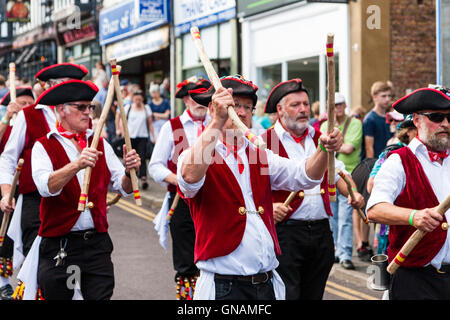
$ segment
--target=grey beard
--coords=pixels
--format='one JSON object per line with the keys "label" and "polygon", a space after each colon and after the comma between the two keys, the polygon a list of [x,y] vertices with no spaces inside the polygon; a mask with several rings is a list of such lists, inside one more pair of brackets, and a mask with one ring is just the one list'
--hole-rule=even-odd
{"label": "grey beard", "polygon": [[420,134],[419,133],[419,138],[432,150],[438,152],[442,152],[447,150],[450,149],[450,140],[449,136],[440,138],[435,134],[437,133],[430,133],[427,127],[425,125],[424,128]]}
{"label": "grey beard", "polygon": [[290,118],[287,113],[284,113],[282,117],[284,123],[287,128],[292,131],[298,135],[301,135],[305,131],[308,126],[308,123],[298,123],[297,121]]}

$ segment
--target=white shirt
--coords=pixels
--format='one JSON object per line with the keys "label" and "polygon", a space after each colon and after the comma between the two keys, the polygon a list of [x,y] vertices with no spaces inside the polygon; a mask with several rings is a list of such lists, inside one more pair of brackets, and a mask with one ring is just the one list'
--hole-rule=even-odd
{"label": "white shirt", "polygon": [[[396,199],[404,188],[406,184],[406,175],[399,155],[393,154],[383,163],[374,180],[374,184],[372,192],[368,201],[366,211],[375,205],[382,202],[393,204]],[[421,164],[435,194],[439,202],[442,202],[450,192],[450,156],[444,160],[442,165],[437,162],[431,162],[425,145],[421,143],[418,139],[414,138],[408,146]],[[432,259],[431,264],[437,268],[440,268],[442,262],[450,263],[450,233],[447,231],[447,237],[443,246],[436,256]],[[445,214],[447,221],[450,221],[450,210],[447,210]]]}
{"label": "white shirt", "polygon": [[[26,136],[27,126],[23,110],[17,114],[15,123],[11,131],[10,136],[0,157],[0,184],[12,184],[13,179],[19,158],[24,148]],[[56,119],[54,111],[49,106],[38,104],[34,109],[42,109],[49,128],[51,130],[56,128]]]}
{"label": "white shirt", "polygon": [[[248,213],[243,237],[239,245],[234,251],[227,255],[197,262],[197,268],[213,273],[225,274],[250,275],[275,269],[278,265],[271,236],[259,214]],[[320,184],[321,180],[312,180],[307,176],[305,166],[306,158],[298,161],[280,157],[269,150],[266,150],[268,161],[268,172],[272,189],[278,189],[296,191],[304,188],[308,189]],[[248,160],[245,148],[250,144],[246,139],[244,144],[237,152],[244,164],[244,172],[240,174],[238,168],[238,164],[232,152],[227,156],[227,150],[222,142],[218,142],[215,149],[223,158],[235,177],[242,191],[247,211],[257,211],[253,199],[251,186]],[[178,184],[185,197],[193,198],[202,187],[206,177],[193,184],[186,183],[181,176],[181,166],[185,158],[186,150],[179,157],[177,174]]]}
{"label": "white shirt", "polygon": [[[48,182],[50,174],[54,172],[52,163],[46,151],[40,142],[36,142],[32,150],[32,173],[33,179],[39,192],[42,197],[48,197],[57,196],[61,193],[62,189],[52,194],[48,188]],[[107,141],[103,140],[104,144],[105,157],[106,163],[111,174],[112,190],[119,192],[124,196],[130,196],[122,189],[122,180],[125,170],[123,165],[114,153],[112,148]],[[79,158],[80,154],[74,144],[68,139],[60,135],[56,129],[54,129],[46,135],[47,137],[54,136],[62,145],[70,161],[72,162]],[[80,215],[77,221],[71,230],[73,231],[90,229],[94,228],[94,224],[91,213],[89,208],[86,208]],[[81,187],[84,180],[84,168],[75,174]],[[93,130],[88,129],[86,133],[87,138],[94,134]]]}
{"label": "white shirt", "polygon": [[133,110],[135,109],[130,110],[131,106],[130,104],[124,107],[124,112],[128,117],[127,121],[129,132],[130,138],[150,138],[150,133],[148,129],[148,117],[151,117],[152,113],[150,107],[146,104],[144,105],[144,109],[140,110]]}
{"label": "white shirt", "polygon": [[[168,185],[164,181],[165,178],[172,173],[167,167],[167,161],[172,159],[175,151],[174,138],[170,121],[167,121],[162,127],[160,133],[161,139],[158,139],[155,145],[150,162],[148,167],[148,171],[152,178],[158,183],[164,186]],[[180,120],[183,126],[189,146],[193,145],[198,136],[200,124],[194,122],[185,109],[185,111],[180,116]],[[210,119],[210,115],[206,115],[203,125],[206,127]]]}
{"label": "white shirt", "polygon": [[[315,129],[311,126],[308,127],[308,133],[305,139],[304,149],[301,144],[296,142],[289,133],[282,126],[278,120],[274,126],[274,130],[285,149],[290,159],[306,159],[314,154],[317,148],[314,143],[313,138],[315,134]],[[299,220],[315,220],[326,219],[328,218],[320,191],[321,187],[322,186],[318,185],[311,189],[304,190],[305,196],[299,208],[291,215],[290,219]],[[335,183],[341,178],[337,173],[340,169],[343,173],[348,174],[342,161],[336,159],[335,162]]]}

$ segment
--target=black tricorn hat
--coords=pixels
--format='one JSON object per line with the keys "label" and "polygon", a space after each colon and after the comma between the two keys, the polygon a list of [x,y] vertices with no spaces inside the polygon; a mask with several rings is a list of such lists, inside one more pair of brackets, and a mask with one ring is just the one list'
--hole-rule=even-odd
{"label": "black tricorn hat", "polygon": [[94,83],[90,81],[74,80],[68,80],[52,87],[43,92],[36,101],[36,105],[39,104],[48,105],[48,106],[61,104],[78,101],[91,101],[98,92],[98,87]]}
{"label": "black tricorn hat", "polygon": [[[233,95],[247,96],[253,100],[253,106],[255,106],[257,101],[257,97],[256,93],[258,89],[258,87],[250,81],[246,80],[240,75],[234,75],[221,78],[220,80],[224,88],[233,88]],[[212,96],[215,92],[215,88],[211,85],[208,89],[202,88],[197,89],[188,91],[190,96],[191,96],[193,100],[202,105],[207,106],[211,102]]]}
{"label": "black tricorn hat", "polygon": [[285,81],[278,84],[272,89],[266,102],[265,113],[273,113],[277,111],[276,107],[279,101],[286,95],[293,92],[302,91],[308,93],[306,89],[302,86],[302,80],[298,78],[286,81]]}
{"label": "black tricorn hat", "polygon": [[205,79],[204,79],[197,81],[197,77],[193,77],[185,80],[177,85],[177,90],[174,97],[182,99],[184,97],[188,95],[188,91],[191,90],[195,90],[201,88],[203,88],[208,89],[211,85],[209,81]]}
{"label": "black tricorn hat", "polygon": [[[25,86],[27,87],[17,87],[16,90],[16,97],[23,96],[29,96],[33,98],[34,100],[34,97],[33,92],[31,87]],[[0,106],[1,105],[7,106],[10,102],[10,92],[8,91],[5,95],[0,102]]]}
{"label": "black tricorn hat", "polygon": [[434,88],[420,88],[405,96],[400,99],[393,104],[393,108],[400,113],[405,114],[409,114],[418,112],[424,110],[433,110],[435,111],[450,110],[450,91],[445,88],[441,87],[439,90]]}
{"label": "black tricorn hat", "polygon": [[39,71],[34,77],[42,81],[47,81],[50,79],[68,78],[81,80],[88,72],[88,70],[85,66],[69,63],[62,63],[58,64],[55,64],[44,68]]}

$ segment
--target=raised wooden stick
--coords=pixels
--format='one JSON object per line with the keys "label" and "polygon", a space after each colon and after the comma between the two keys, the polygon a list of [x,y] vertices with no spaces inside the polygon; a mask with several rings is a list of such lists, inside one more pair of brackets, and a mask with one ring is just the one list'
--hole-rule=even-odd
{"label": "raised wooden stick", "polygon": [[168,214],[166,218],[167,221],[170,221],[171,217],[172,217],[177,206],[180,198],[180,196],[177,192],[173,201]]}
{"label": "raised wooden stick", "polygon": [[[111,77],[110,81],[105,102],[102,111],[100,118],[95,129],[95,130],[92,142],[91,147],[96,149],[98,145],[99,139],[108,115],[111,106],[113,101],[115,89],[114,85],[114,81]],[[88,195],[90,180],[92,169],[92,167],[86,167],[84,173],[84,178],[82,188],[80,195],[78,206],[78,211],[85,211],[86,203]]]}
{"label": "raised wooden stick", "polygon": [[[15,67],[15,63],[11,62],[9,65],[9,83],[10,101],[12,102],[16,102],[16,96],[15,77],[15,73],[16,69]],[[11,120],[14,121],[17,115],[15,112],[12,116]]]}
{"label": "raised wooden stick", "polygon": [[[197,49],[198,54],[207,74],[215,89],[217,90],[223,86],[217,74],[212,65],[210,60],[205,51],[200,35],[199,29],[195,26],[193,26],[190,31],[195,45]],[[260,148],[265,149],[266,145],[262,138],[256,135],[244,124],[242,122],[237,115],[232,106],[228,106],[228,115],[232,121],[244,135],[248,139],[255,145]]]}
{"label": "raised wooden stick", "polygon": [[[343,172],[339,170],[338,172],[339,176],[343,179],[347,186],[347,189],[352,200],[353,202],[355,199],[355,198],[351,183],[348,177]],[[359,208],[356,210],[360,216],[366,224],[369,224],[369,221],[365,213]]]}
{"label": "raised wooden stick", "polygon": [[[131,140],[130,138],[126,115],[123,103],[120,87],[119,77],[119,73],[116,67],[116,60],[111,58],[110,62],[112,70],[112,78],[114,81],[114,86],[116,94],[117,100],[120,109],[120,113],[124,134],[123,132],[127,151],[132,150]],[[132,186],[135,202],[137,206],[142,206],[142,202],[139,189],[136,171],[135,169],[131,169],[130,172]],[[145,158],[140,160],[145,161]]]}
{"label": "raised wooden stick", "polygon": [[109,206],[116,204],[121,198],[123,196],[120,194],[116,194],[114,197],[107,201],[106,205]]}
{"label": "raised wooden stick", "polygon": [[[11,187],[11,188],[8,199],[8,204],[10,205],[12,204],[12,200],[14,197],[18,179],[21,172],[23,165],[24,161],[21,157],[18,162]],[[6,233],[6,232],[10,217],[10,213],[4,213],[1,226],[0,229],[0,248],[3,244],[4,240]]]}
{"label": "raised wooden stick", "polygon": [[[394,274],[396,270],[400,267],[403,262],[414,248],[421,240],[427,233],[427,232],[420,230],[416,230],[410,237],[393,260],[391,262],[387,268],[387,270],[390,274]],[[443,202],[442,201],[436,210],[442,215],[444,215],[446,211],[450,208],[450,193]]]}
{"label": "raised wooden stick", "polygon": [[[333,48],[334,44],[334,34],[329,33],[327,36],[326,53],[327,51],[327,73],[328,77],[327,82],[327,115],[328,119],[327,132],[329,134],[333,132],[334,128],[334,119],[335,97],[335,73],[334,50]],[[335,170],[335,152],[328,152],[328,185],[329,197],[330,201],[335,202],[336,200]]]}

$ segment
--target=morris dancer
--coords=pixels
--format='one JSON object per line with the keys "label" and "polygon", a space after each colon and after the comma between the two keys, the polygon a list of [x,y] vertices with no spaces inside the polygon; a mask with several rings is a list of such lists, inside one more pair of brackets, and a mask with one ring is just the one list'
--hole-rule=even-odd
{"label": "morris dancer", "polygon": [[[320,186],[299,190],[298,196],[287,206],[283,205],[291,192],[279,190],[272,191],[274,219],[276,223],[276,229],[282,254],[279,258],[280,264],[277,269],[286,286],[286,299],[311,300],[318,300],[322,299],[327,279],[334,261],[334,244],[330,227],[329,218],[332,214],[328,193],[327,172]],[[310,116],[310,106],[308,92],[303,86],[301,79],[294,79],[277,84],[272,90],[267,100],[265,112],[270,113],[278,112],[278,119],[274,126],[262,135],[269,149],[283,157],[302,161],[312,156],[320,146],[319,141],[321,133],[308,124]],[[335,182],[340,193],[348,198],[348,203],[359,209],[364,203],[363,197],[355,191],[355,201],[351,201],[345,182],[337,175],[339,170],[346,174],[354,187],[354,183],[346,171],[344,164],[336,159],[335,164],[336,169]]]}
{"label": "morris dancer", "polygon": [[[450,237],[448,232],[441,227],[441,223],[450,220],[450,209],[443,216],[437,212],[437,206],[450,194],[450,156],[450,93],[448,89],[421,88],[395,102],[393,108],[403,114],[413,114],[413,122],[417,129],[417,135],[407,146],[391,152],[374,179],[374,185],[367,206],[368,217],[377,222],[390,225],[388,253],[389,261],[399,259],[400,267],[393,275],[389,295],[391,300],[418,300],[429,299],[444,300],[450,298]],[[405,259],[397,254],[416,228],[428,233],[424,237]]]}
{"label": "morris dancer", "polygon": [[[90,103],[99,89],[92,83],[78,80],[69,80],[47,90],[41,95],[38,102],[47,105],[55,105],[59,125],[37,141],[32,150],[32,171],[33,179],[42,198],[40,217],[42,222],[39,231],[39,235],[32,247],[39,255],[37,278],[42,297],[47,300],[60,299],[72,300],[74,289],[67,286],[67,279],[71,274],[69,267],[78,265],[80,277],[78,284],[84,299],[93,300],[111,299],[114,286],[114,275],[111,254],[113,247],[108,232],[108,225],[106,213],[106,200],[109,183],[115,191],[127,196],[133,192],[129,174],[129,170],[139,168],[141,160],[134,149],[129,151],[124,147],[125,169],[108,143],[101,138],[97,149],[88,147],[92,140],[93,132],[90,128],[90,113],[94,107]],[[86,166],[92,168],[88,198],[92,205],[80,213],[77,208]],[[30,255],[37,254],[30,251]]]}
{"label": "morris dancer", "polygon": [[[52,107],[40,104],[26,107],[18,114],[9,138],[0,157],[0,181],[2,196],[0,203],[0,209],[4,212],[15,213],[12,217],[10,226],[7,233],[14,242],[14,251],[13,266],[16,270],[22,263],[30,248],[37,234],[40,225],[39,212],[39,207],[41,199],[31,176],[31,150],[36,140],[45,135],[56,126],[56,118]],[[72,78],[80,79],[89,72],[85,67],[72,64],[56,64],[43,69],[36,74],[37,79],[45,82],[45,86],[50,87],[65,79]],[[14,199],[12,204],[8,205],[8,198],[16,166],[19,158],[24,158],[24,165],[19,180],[17,204]]]}
{"label": "morris dancer", "polygon": [[[252,115],[257,99],[256,92],[258,88],[251,82],[238,75],[223,78],[221,82],[224,87],[215,91],[213,86],[205,92],[197,90],[190,91],[191,97],[200,104],[209,106],[212,119],[205,131],[192,147],[180,155],[177,174],[178,191],[187,201],[193,218],[196,235],[194,258],[200,273],[195,293],[194,299],[284,299],[285,288],[281,279],[275,269],[278,265],[277,255],[281,254],[274,226],[271,189],[281,189],[295,191],[304,188],[308,189],[320,184],[327,165],[327,154],[320,147],[309,160],[296,161],[280,157],[268,150],[257,149],[247,141],[228,116],[227,106],[233,107],[245,126],[250,126]],[[324,148],[336,151],[342,144],[342,134],[336,128],[331,135],[323,135],[319,138]]]}
{"label": "morris dancer", "polygon": [[189,208],[184,200],[180,199],[172,216],[168,217],[168,210],[174,200],[176,193],[177,180],[176,173],[178,157],[182,152],[192,146],[197,138],[202,133],[210,118],[207,114],[207,107],[197,103],[189,96],[188,91],[202,88],[206,89],[210,87],[209,81],[205,80],[198,81],[193,77],[178,84],[175,97],[183,100],[186,107],[185,111],[179,116],[171,119],[162,126],[159,136],[165,138],[158,140],[153,151],[148,170],[153,179],[158,183],[167,185],[168,191],[162,207],[154,221],[155,227],[160,236],[160,243],[167,250],[167,240],[168,222],[170,218],[170,232],[172,239],[172,248],[173,264],[176,271],[175,279],[176,285],[176,299],[192,299],[195,288],[195,282],[199,272],[194,263],[194,254],[195,232]]}
{"label": "morris dancer", "polygon": [[[0,154],[2,153],[11,133],[13,122],[12,118],[13,114],[17,113],[25,107],[34,104],[34,96],[31,87],[16,87],[16,101],[14,102],[10,101],[10,95],[9,91],[0,101],[0,105],[8,106],[5,114],[2,118],[0,124],[0,133],[1,137],[0,144]],[[12,262],[13,254],[13,246],[14,244],[12,240],[9,236],[5,235],[2,246],[0,249],[0,300],[12,300],[13,289],[9,279],[13,272],[13,266]],[[3,218],[3,212],[0,211],[0,222]],[[15,193],[15,197],[17,200],[17,190]]]}

